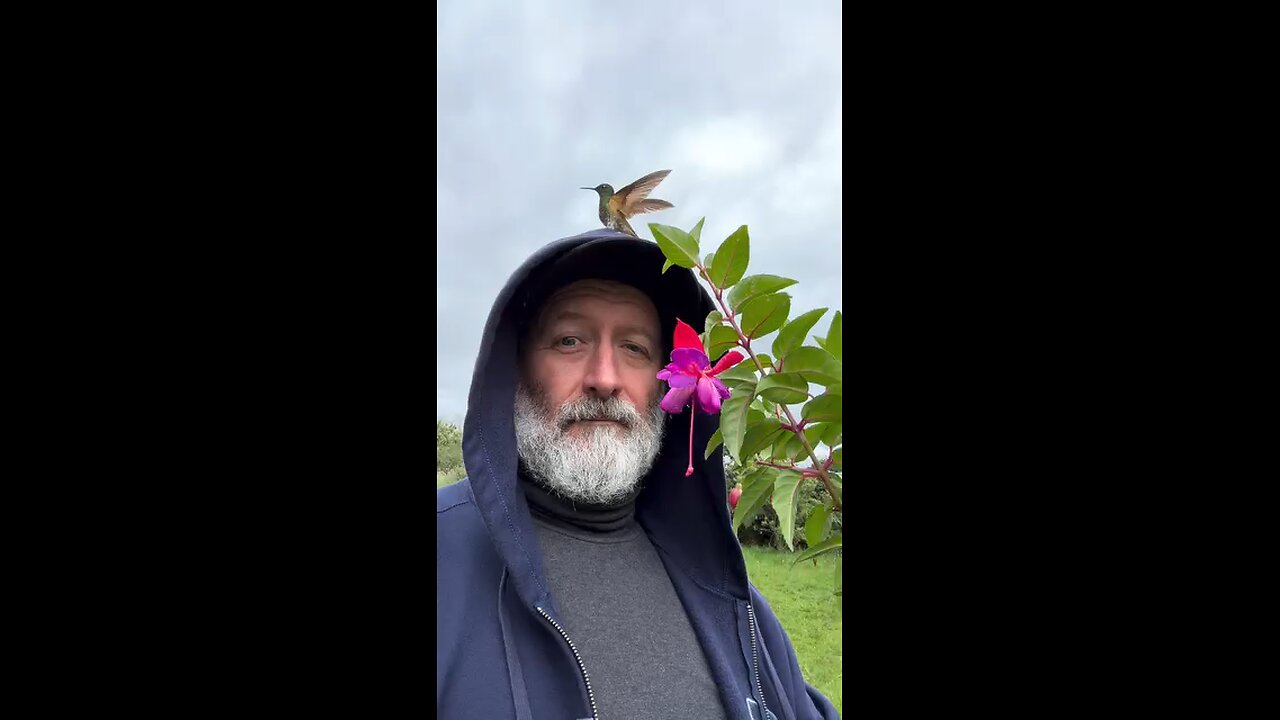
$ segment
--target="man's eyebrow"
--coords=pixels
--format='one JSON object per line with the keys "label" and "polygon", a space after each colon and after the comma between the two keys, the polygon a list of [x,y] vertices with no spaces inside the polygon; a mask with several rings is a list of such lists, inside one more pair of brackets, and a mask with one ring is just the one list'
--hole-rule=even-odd
{"label": "man's eyebrow", "polygon": [[621,334],[637,335],[641,336],[652,344],[657,344],[657,336],[650,330],[638,325],[624,325],[617,328]]}
{"label": "man's eyebrow", "polygon": [[584,321],[589,319],[584,315],[571,310],[560,310],[554,314],[541,317],[534,327],[535,334],[540,335],[549,332],[556,324],[568,321]]}
{"label": "man's eyebrow", "polygon": [[587,316],[575,311],[564,309],[545,319],[547,324],[549,324],[566,320],[588,320]]}

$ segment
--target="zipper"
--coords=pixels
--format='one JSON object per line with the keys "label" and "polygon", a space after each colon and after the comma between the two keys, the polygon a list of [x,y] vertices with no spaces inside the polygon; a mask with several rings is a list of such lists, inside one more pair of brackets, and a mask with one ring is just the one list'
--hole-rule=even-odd
{"label": "zipper", "polygon": [[583,678],[591,708],[591,714],[592,720],[599,720],[596,703],[587,671],[579,653],[574,644],[560,625],[541,607],[536,607],[537,611],[547,620],[566,642],[573,654]]}
{"label": "zipper", "polygon": [[760,679],[758,649],[756,635],[756,622],[754,612],[752,605],[748,602],[747,605],[751,635],[752,658],[754,678],[759,699],[762,711],[762,718],[768,718],[772,715],[768,710],[763,691]]}

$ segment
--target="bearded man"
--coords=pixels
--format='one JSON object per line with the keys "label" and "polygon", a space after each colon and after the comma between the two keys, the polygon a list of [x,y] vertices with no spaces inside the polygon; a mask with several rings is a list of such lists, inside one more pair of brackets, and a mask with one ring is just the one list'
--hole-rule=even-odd
{"label": "bearded man", "polygon": [[548,244],[519,267],[499,294],[488,317],[474,371],[462,438],[467,479],[437,491],[437,709],[442,718],[507,718],[561,720],[632,718],[779,719],[837,718],[833,705],[803,680],[792,644],[763,597],[750,583],[726,504],[722,449],[701,458],[720,418],[702,414],[692,419],[693,474],[686,476],[691,432],[666,431],[668,422],[691,428],[687,415],[668,416],[659,405],[666,387],[657,377],[670,355],[677,318],[698,327],[714,306],[689,269],[672,268],[663,274],[664,257],[655,244],[610,230],[598,230]]}

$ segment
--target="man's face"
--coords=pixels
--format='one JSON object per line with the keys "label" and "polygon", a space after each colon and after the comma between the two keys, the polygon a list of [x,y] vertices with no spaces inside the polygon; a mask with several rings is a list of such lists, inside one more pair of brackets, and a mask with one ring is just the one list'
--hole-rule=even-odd
{"label": "man's face", "polygon": [[[615,282],[583,280],[567,286],[553,295],[543,307],[534,330],[526,340],[524,359],[525,380],[531,386],[541,388],[555,407],[583,398],[597,398],[603,401],[616,396],[641,412],[647,410],[660,385],[655,375],[661,368],[660,327],[656,309],[648,297],[634,288]],[[568,433],[580,435],[609,421],[580,420],[569,424]]]}
{"label": "man's face", "polygon": [[632,287],[613,282],[586,280],[571,284],[554,294],[545,304],[522,349],[522,379],[516,398],[517,447],[527,469],[554,489],[577,501],[609,503],[628,494],[650,466],[660,447],[664,417],[659,405],[662,384],[655,377],[661,366],[660,324],[651,299]]}

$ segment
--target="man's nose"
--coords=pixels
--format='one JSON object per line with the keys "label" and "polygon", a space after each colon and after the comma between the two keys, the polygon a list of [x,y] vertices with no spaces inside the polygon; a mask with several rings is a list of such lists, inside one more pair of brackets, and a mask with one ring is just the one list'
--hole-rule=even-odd
{"label": "man's nose", "polygon": [[584,378],[584,391],[602,398],[607,398],[617,395],[621,389],[620,377],[616,365],[616,355],[611,347],[601,345],[597,347],[590,358],[587,372]]}

